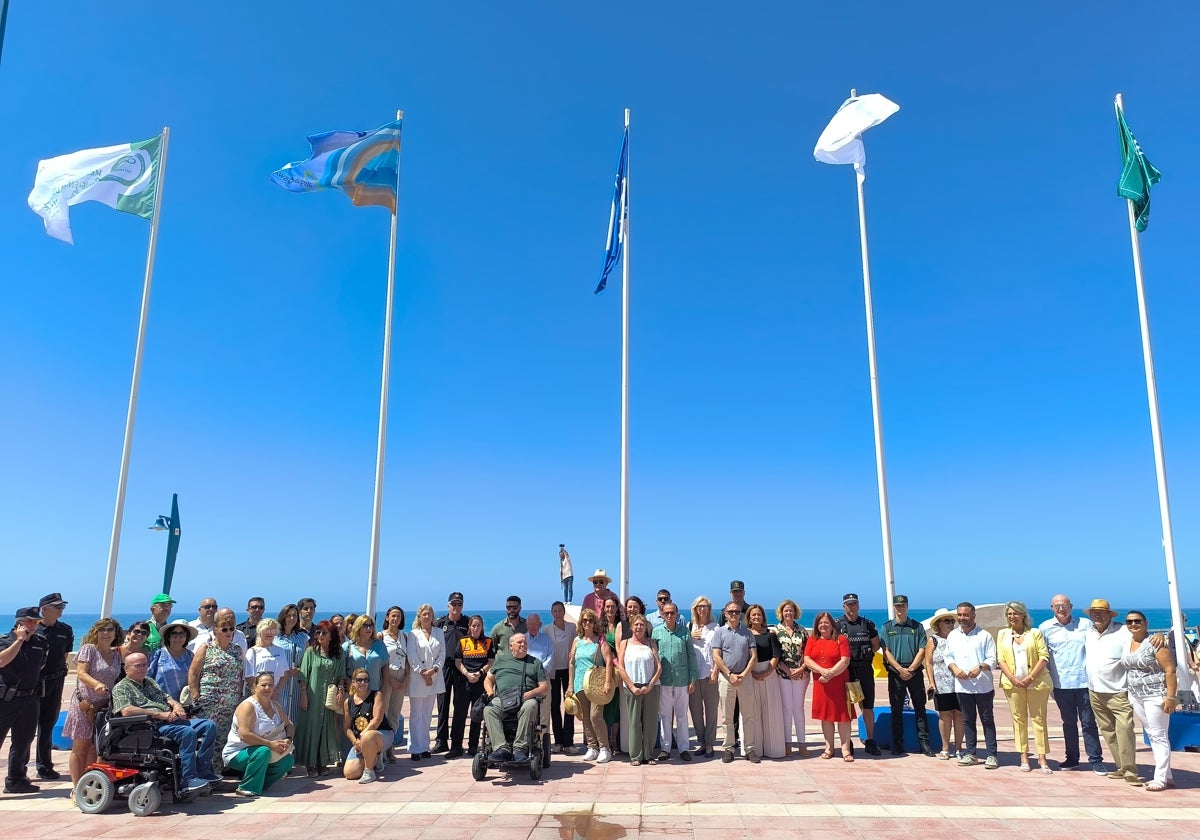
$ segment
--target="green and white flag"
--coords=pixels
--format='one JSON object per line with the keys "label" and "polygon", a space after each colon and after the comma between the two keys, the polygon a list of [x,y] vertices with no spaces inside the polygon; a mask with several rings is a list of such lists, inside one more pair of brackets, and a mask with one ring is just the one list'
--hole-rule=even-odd
{"label": "green and white flag", "polygon": [[1161,173],[1149,162],[1126,122],[1120,105],[1115,105],[1123,159],[1123,168],[1118,184],[1118,195],[1133,202],[1136,228],[1140,233],[1148,228],[1150,210],[1150,188],[1161,180]]}
{"label": "green and white flag", "polygon": [[73,244],[68,207],[87,201],[98,201],[121,211],[152,220],[159,174],[162,136],[150,140],[81,151],[41,161],[38,166],[34,187],[28,198],[28,204],[34,212],[43,217],[48,235]]}

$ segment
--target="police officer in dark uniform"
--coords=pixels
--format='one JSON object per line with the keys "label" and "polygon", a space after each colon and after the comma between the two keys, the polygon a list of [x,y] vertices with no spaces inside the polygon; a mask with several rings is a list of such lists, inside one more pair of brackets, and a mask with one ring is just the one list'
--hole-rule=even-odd
{"label": "police officer in dark uniform", "polygon": [[14,629],[0,638],[0,748],[11,730],[12,738],[8,758],[8,772],[4,785],[5,793],[35,793],[40,789],[29,781],[26,772],[30,748],[36,734],[42,669],[47,655],[47,641],[37,633],[39,610],[36,606],[17,609]]}
{"label": "police officer in dark uniform", "polygon": [[876,757],[881,754],[874,738],[874,710],[875,685],[873,666],[874,655],[880,649],[881,641],[875,623],[859,614],[859,600],[856,593],[848,593],[843,597],[844,615],[835,621],[840,633],[846,636],[849,644],[851,659],[848,671],[850,680],[860,682],[864,698],[861,704],[862,714],[867,736],[863,743],[867,753]]}
{"label": "police officer in dark uniform", "polygon": [[67,604],[58,592],[44,596],[39,603],[41,618],[37,632],[46,639],[48,646],[47,658],[42,673],[42,692],[40,701],[36,748],[37,775],[44,780],[58,780],[61,774],[53,769],[52,748],[52,734],[60,716],[65,676],[68,672],[67,657],[74,647],[74,634],[71,626],[59,620]]}
{"label": "police officer in dark uniform", "polygon": [[460,640],[468,635],[470,621],[463,613],[464,598],[461,592],[451,592],[448,598],[448,613],[435,621],[435,626],[443,630],[446,651],[443,672],[445,691],[437,697],[438,725],[432,753],[447,752],[450,759],[463,755],[462,744],[449,744],[450,733],[452,694],[454,708],[462,707],[464,720],[467,706],[467,680],[458,668],[457,661],[462,655]]}

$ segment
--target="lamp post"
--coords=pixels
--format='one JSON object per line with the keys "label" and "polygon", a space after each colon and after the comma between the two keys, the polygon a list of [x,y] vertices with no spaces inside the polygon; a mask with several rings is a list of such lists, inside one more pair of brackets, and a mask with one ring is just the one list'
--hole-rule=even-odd
{"label": "lamp post", "polygon": [[178,551],[181,533],[177,494],[172,495],[171,516],[159,515],[149,529],[157,531],[168,531],[168,539],[162,592],[169,595]]}

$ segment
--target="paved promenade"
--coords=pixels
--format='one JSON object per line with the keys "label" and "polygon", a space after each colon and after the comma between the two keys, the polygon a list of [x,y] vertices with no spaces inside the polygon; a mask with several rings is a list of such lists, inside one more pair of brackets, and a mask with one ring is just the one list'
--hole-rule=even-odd
{"label": "paved promenade", "polygon": [[[472,780],[469,759],[410,761],[404,751],[382,781],[364,786],[337,778],[287,778],[258,800],[245,800],[222,791],[180,807],[168,802],[151,818],[135,819],[120,800],[104,815],[83,815],[69,804],[66,782],[42,783],[41,793],[23,796],[0,795],[0,828],[8,838],[65,837],[127,838],[152,832],[159,837],[222,836],[245,838],[298,838],[325,831],[380,837],[521,840],[639,838],[657,836],[719,838],[869,837],[875,840],[968,836],[974,840],[1012,840],[1033,835],[1040,840],[1127,840],[1131,837],[1200,838],[1200,753],[1172,753],[1177,789],[1154,793],[1080,769],[1049,774],[1018,772],[1009,715],[1001,693],[996,706],[1001,768],[990,772],[981,765],[967,768],[919,755],[869,758],[858,748],[855,763],[821,759],[819,728],[809,723],[808,757],[723,764],[717,759],[634,767],[619,759],[602,766],[556,754],[539,783],[522,773],[508,777],[491,770],[483,783]],[[1062,757],[1061,728],[1052,702],[1052,764]],[[1138,763],[1143,776],[1150,773],[1151,752],[1140,743]],[[67,753],[58,752],[58,766],[65,774]]]}

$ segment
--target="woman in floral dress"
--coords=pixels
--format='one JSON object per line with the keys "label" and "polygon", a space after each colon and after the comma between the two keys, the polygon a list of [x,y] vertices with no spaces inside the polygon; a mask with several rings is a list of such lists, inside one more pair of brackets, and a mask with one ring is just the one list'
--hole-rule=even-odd
{"label": "woman in floral dress", "polygon": [[83,711],[80,701],[85,701],[93,708],[108,704],[112,687],[120,677],[122,658],[119,646],[123,640],[123,633],[119,623],[110,618],[102,618],[94,624],[85,636],[76,659],[77,687],[70,697],[63,735],[72,739],[72,745],[69,766],[73,785],[81,777],[88,765],[96,760],[92,717]]}
{"label": "woman in floral dress", "polygon": [[214,763],[221,754],[227,740],[236,708],[242,698],[242,689],[245,669],[241,647],[232,641],[235,628],[235,618],[229,614],[219,614],[216,631],[210,642],[198,646],[189,673],[189,687],[197,709],[197,715],[213,720],[215,727]]}

